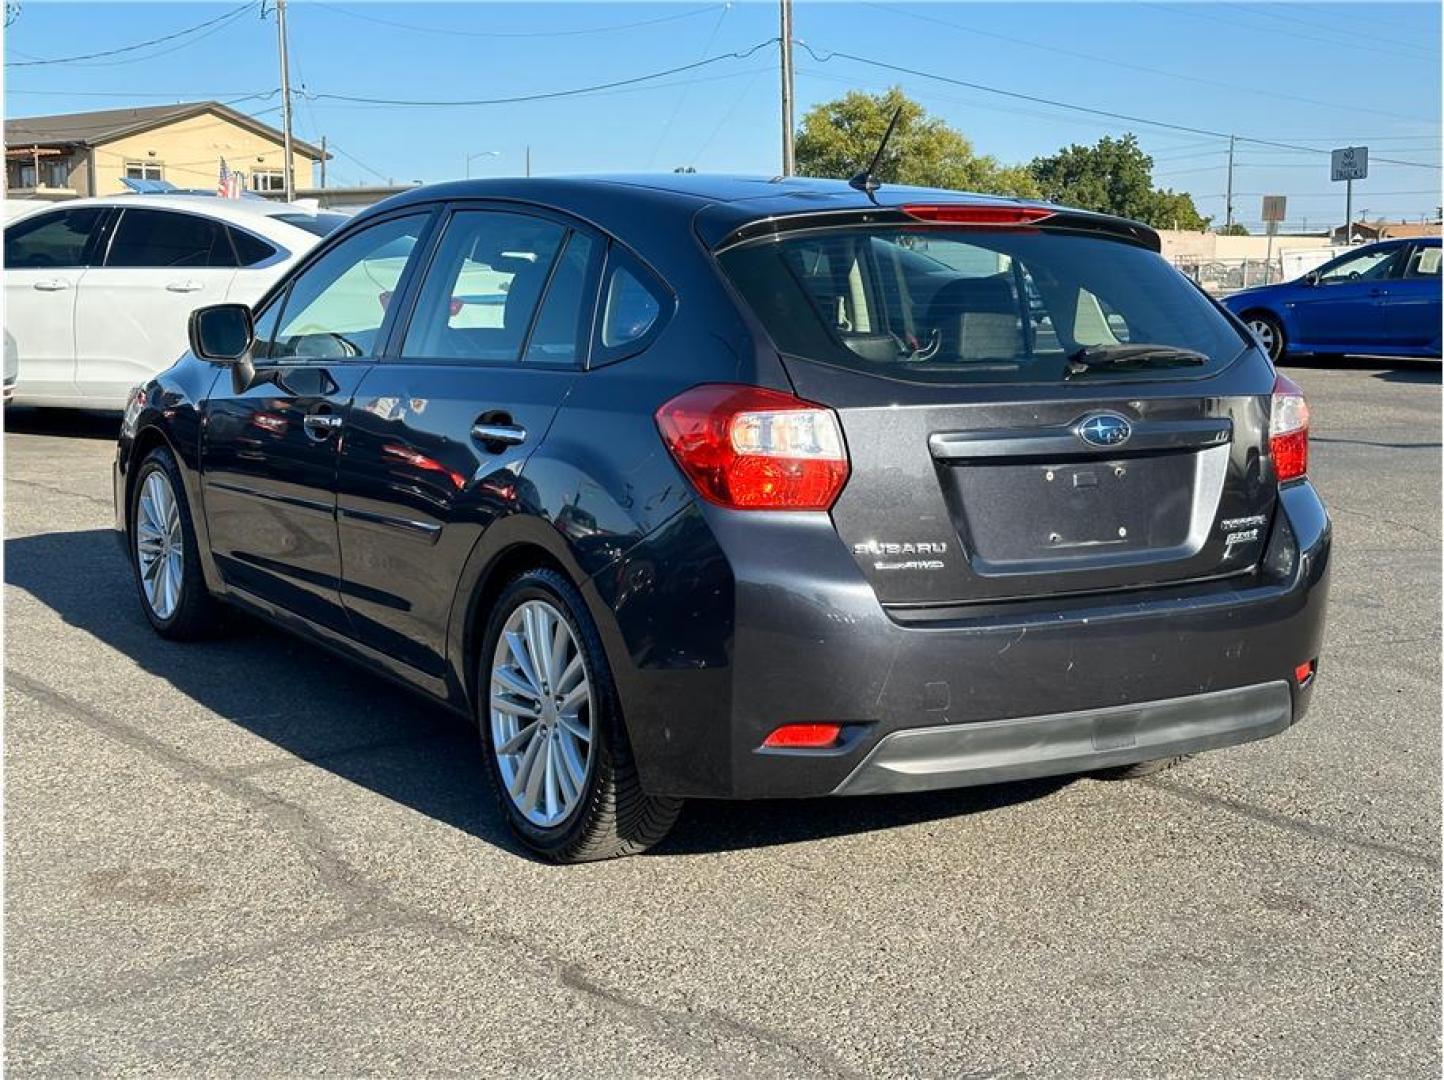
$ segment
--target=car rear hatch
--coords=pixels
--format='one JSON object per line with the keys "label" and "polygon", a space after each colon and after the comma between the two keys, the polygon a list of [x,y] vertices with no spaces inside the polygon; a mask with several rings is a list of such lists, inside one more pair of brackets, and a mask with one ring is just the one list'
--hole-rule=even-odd
{"label": "car rear hatch", "polygon": [[831,513],[837,529],[884,604],[905,605],[1010,600],[1216,579],[1252,572],[1264,550],[1277,490],[1268,458],[1271,370],[1264,357],[1207,299],[1128,231],[1060,215],[1006,222],[922,221],[911,212],[889,220],[794,228],[724,247],[718,261],[777,343],[796,394],[837,411],[847,445],[852,472]]}

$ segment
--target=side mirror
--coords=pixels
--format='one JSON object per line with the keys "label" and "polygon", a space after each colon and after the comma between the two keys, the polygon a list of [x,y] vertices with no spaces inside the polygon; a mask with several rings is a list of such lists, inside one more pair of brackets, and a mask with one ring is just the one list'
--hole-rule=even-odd
{"label": "side mirror", "polygon": [[1304,283],[1310,286],[1317,286],[1321,280],[1321,276],[1318,270],[1312,270],[1305,274],[1303,279]]}
{"label": "side mirror", "polygon": [[248,360],[254,340],[254,327],[250,308],[243,304],[227,303],[198,308],[191,313],[188,327],[191,350],[200,359],[229,366]]}

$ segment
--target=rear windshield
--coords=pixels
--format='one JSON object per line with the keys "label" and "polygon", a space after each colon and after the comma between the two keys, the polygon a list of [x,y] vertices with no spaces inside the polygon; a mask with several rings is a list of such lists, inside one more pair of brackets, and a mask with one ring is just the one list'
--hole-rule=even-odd
{"label": "rear windshield", "polygon": [[320,237],[326,236],[348,220],[347,215],[325,212],[313,214],[292,213],[271,215],[276,219]]}
{"label": "rear windshield", "polygon": [[1250,344],[1183,276],[1152,251],[1112,239],[1037,230],[983,230],[928,226],[824,228],[752,242],[721,252],[718,261],[783,352],[908,381],[1032,383],[1076,380],[1195,378],[1212,374],[1238,358]]}

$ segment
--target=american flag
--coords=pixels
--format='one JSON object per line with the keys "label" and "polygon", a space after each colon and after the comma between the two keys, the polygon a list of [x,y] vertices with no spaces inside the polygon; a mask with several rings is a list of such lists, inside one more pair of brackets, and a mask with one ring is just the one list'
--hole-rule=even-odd
{"label": "american flag", "polygon": [[225,198],[241,198],[243,175],[239,172],[230,170],[222,156],[220,160],[217,190],[217,196]]}

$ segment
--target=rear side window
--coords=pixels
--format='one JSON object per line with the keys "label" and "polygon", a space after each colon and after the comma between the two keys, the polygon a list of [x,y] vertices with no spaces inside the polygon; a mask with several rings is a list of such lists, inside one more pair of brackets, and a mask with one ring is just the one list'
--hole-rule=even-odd
{"label": "rear side window", "polygon": [[719,263],[783,352],[881,375],[920,382],[1059,382],[1078,373],[1072,357],[1122,345],[1152,344],[1203,355],[1204,363],[1090,367],[1088,379],[1199,377],[1228,365],[1248,347],[1246,340],[1180,274],[1151,251],[1112,239],[1049,231],[916,226],[831,228],[756,241],[721,252]]}
{"label": "rear side window", "polygon": [[11,225],[5,230],[4,259],[6,267],[12,269],[72,268],[85,265],[84,257],[92,233],[100,223],[104,211],[100,208],[80,208],[36,215]]}
{"label": "rear side window", "polygon": [[156,210],[126,208],[122,213],[106,258],[108,268],[181,268],[236,267],[236,258],[224,224],[195,215]]}
{"label": "rear side window", "polygon": [[537,308],[568,230],[552,221],[521,214],[487,211],[460,211],[452,215],[428,271],[404,340],[402,355],[410,359],[445,359],[512,363],[520,358]]}
{"label": "rear side window", "polygon": [[660,312],[660,304],[656,296],[624,266],[613,271],[608,282],[602,320],[602,344],[609,347],[622,346],[643,338],[655,322]]}
{"label": "rear side window", "polygon": [[610,246],[600,293],[596,335],[596,349],[590,363],[595,366],[623,359],[645,349],[659,330],[672,303],[669,292],[647,268],[627,250],[614,243]]}
{"label": "rear side window", "polygon": [[277,251],[275,247],[263,240],[239,229],[231,228],[229,232],[239,263],[240,267],[251,267],[263,263],[274,256]]}
{"label": "rear side window", "polygon": [[292,213],[270,215],[273,219],[284,222],[317,236],[323,237],[328,235],[347,221],[347,215],[323,212],[314,214]]}
{"label": "rear side window", "polygon": [[1416,247],[1405,275],[1410,278],[1431,278],[1436,279],[1440,278],[1441,258],[1444,254],[1444,248],[1435,247]]}

